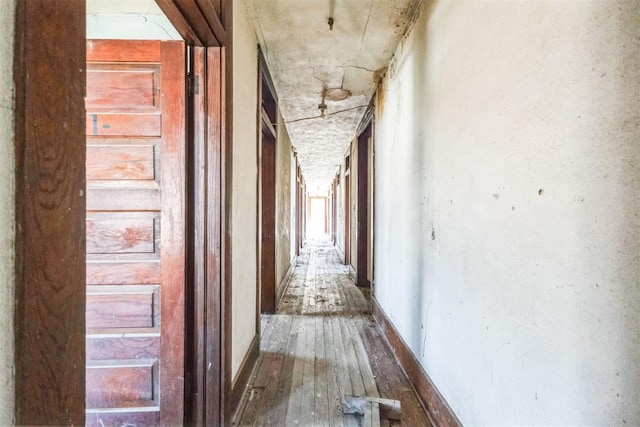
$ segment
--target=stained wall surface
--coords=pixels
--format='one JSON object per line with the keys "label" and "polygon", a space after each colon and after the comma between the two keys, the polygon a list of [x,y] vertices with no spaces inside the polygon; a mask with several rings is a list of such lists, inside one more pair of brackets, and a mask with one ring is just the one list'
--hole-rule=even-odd
{"label": "stained wall surface", "polygon": [[231,210],[232,220],[231,232],[232,236],[232,377],[235,377],[257,331],[256,325],[257,283],[257,183],[257,100],[257,42],[254,33],[247,20],[243,2],[234,1],[233,6],[233,65],[234,69],[233,84],[233,157],[232,206]]}
{"label": "stained wall surface", "polygon": [[14,217],[14,194],[15,190],[14,173],[14,97],[13,68],[14,16],[15,2],[11,0],[4,3],[0,11],[0,26],[3,30],[0,36],[0,150],[3,154],[0,158],[0,212],[0,371],[0,425],[13,425],[15,380],[14,375],[14,332],[13,328],[14,282],[14,240],[15,236]]}
{"label": "stained wall surface", "polygon": [[277,128],[276,167],[276,278],[277,286],[281,285],[283,290],[286,284],[283,281],[290,266],[293,259],[291,255],[291,245],[295,246],[294,235],[291,233],[294,214],[293,208],[296,200],[291,198],[291,163],[292,152],[291,141],[285,125],[282,122],[282,118],[279,113],[279,124]]}
{"label": "stained wall surface", "polygon": [[399,46],[376,100],[375,297],[464,425],[567,424],[640,425],[640,146],[640,2],[607,0],[569,2],[542,0],[533,2],[476,1],[428,1],[408,38]]}

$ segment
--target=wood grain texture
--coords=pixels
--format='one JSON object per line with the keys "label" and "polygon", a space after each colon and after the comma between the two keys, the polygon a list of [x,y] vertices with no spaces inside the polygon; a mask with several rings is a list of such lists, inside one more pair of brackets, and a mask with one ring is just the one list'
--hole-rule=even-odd
{"label": "wood grain texture", "polygon": [[119,109],[128,108],[136,109],[145,108],[153,109],[158,106],[156,96],[158,95],[157,80],[158,67],[143,66],[138,69],[132,69],[128,68],[123,70],[116,67],[93,70],[89,66],[87,72],[87,85],[95,88],[87,94],[86,103],[87,107],[94,109],[102,108],[106,109],[115,107]]}
{"label": "wood grain texture", "polygon": [[368,419],[373,425],[376,419],[386,418],[379,425],[428,426],[432,425],[408,381],[395,361],[382,336],[369,314],[369,303],[364,293],[350,279],[347,267],[341,264],[333,248],[328,241],[310,243],[302,250],[282,306],[276,315],[263,315],[264,329],[262,335],[260,356],[234,425],[287,425],[360,426],[363,418],[342,412],[344,399],[355,394],[378,405],[371,405]]}
{"label": "wood grain texture", "polygon": [[119,40],[118,43],[123,48],[114,48],[113,40],[88,40],[86,47],[86,61],[91,62],[97,61],[104,62],[152,62],[156,63],[160,62],[161,50],[161,41],[135,41]]}
{"label": "wood grain texture", "polygon": [[19,425],[84,425],[85,362],[84,317],[84,216],[85,209],[84,186],[85,154],[84,150],[85,34],[85,2],[81,0],[21,0],[16,3],[14,80],[15,84],[16,225],[15,264],[15,422]]}
{"label": "wood grain texture", "polygon": [[[221,42],[216,37],[212,29],[212,23],[209,22],[198,4],[195,0],[173,0],[173,2],[187,21],[192,30],[197,34],[198,39],[201,41],[203,46],[213,47],[214,46],[220,46]],[[215,16],[215,10],[210,4],[205,6],[208,16]]]}
{"label": "wood grain texture", "polygon": [[192,284],[186,288],[186,310],[185,317],[187,333],[185,337],[186,352],[185,361],[186,378],[185,395],[185,424],[196,426],[204,426],[205,408],[205,396],[204,387],[206,366],[204,360],[204,349],[206,344],[205,315],[205,291],[207,276],[207,268],[206,264],[207,250],[206,230],[207,224],[207,184],[208,165],[206,153],[207,141],[207,130],[206,90],[199,90],[202,84],[206,89],[206,47],[191,47],[191,73],[189,84],[189,101],[187,170],[191,184],[187,187],[187,198],[188,208],[191,212],[187,219],[187,283]]}
{"label": "wood grain texture", "polygon": [[438,426],[448,426],[457,427],[462,425],[457,418],[422,367],[386,315],[375,298],[372,298],[373,304],[373,315],[394,353],[396,359],[406,374],[428,412]]}
{"label": "wood grain texture", "polygon": [[156,178],[154,147],[153,145],[87,145],[87,155],[86,176],[87,180],[141,180],[152,181]]}
{"label": "wood grain texture", "polygon": [[157,359],[141,359],[143,360],[122,361],[117,364],[110,363],[104,364],[97,363],[87,367],[87,394],[86,399],[87,405],[94,408],[133,407],[141,407],[158,406],[157,395],[158,381],[157,368]]}
{"label": "wood grain texture", "polygon": [[223,212],[224,182],[223,177],[225,132],[224,109],[224,50],[216,47],[207,47],[207,137],[208,141],[206,153],[209,168],[207,178],[208,197],[207,204],[207,278],[206,286],[207,304],[205,314],[205,321],[209,336],[205,349],[205,366],[213,366],[215,369],[208,369],[205,379],[206,395],[210,402],[205,409],[206,420],[207,424],[224,423],[225,405],[230,405],[231,380],[225,378],[225,353],[231,351],[231,336],[225,341],[225,302],[231,304],[230,296],[225,295],[223,271],[227,266],[223,250]]}
{"label": "wood grain texture", "polygon": [[[185,58],[183,42],[163,42],[158,44],[159,50],[145,58],[154,62],[135,63],[135,54],[126,62],[126,56],[114,53],[125,49],[146,51],[149,42],[100,42],[101,49],[92,54],[91,71],[96,74],[104,73],[109,78],[89,80],[87,137],[88,168],[86,232],[88,273],[87,278],[87,412],[96,423],[108,423],[115,419],[130,424],[137,420],[141,411],[146,414],[144,420],[159,420],[158,424],[180,424],[183,420],[184,265],[185,167]],[[99,52],[123,62],[110,63],[98,56]],[[138,103],[122,95],[123,90],[142,99]],[[149,118],[153,119],[153,131],[141,124]],[[141,366],[137,363],[145,360],[154,361]],[[132,85],[143,86],[130,91]],[[110,87],[95,87],[101,83]]]}
{"label": "wood grain texture", "polygon": [[165,219],[161,224],[162,245],[161,258],[161,274],[163,286],[160,292],[162,325],[160,377],[165,381],[160,388],[160,415],[163,424],[176,425],[183,423],[184,413],[184,319],[185,261],[186,257],[185,234],[186,179],[185,172],[186,152],[185,129],[186,93],[185,70],[186,70],[184,42],[162,42],[161,56],[162,70],[162,139],[161,156],[163,164],[161,171],[162,193],[162,214]]}

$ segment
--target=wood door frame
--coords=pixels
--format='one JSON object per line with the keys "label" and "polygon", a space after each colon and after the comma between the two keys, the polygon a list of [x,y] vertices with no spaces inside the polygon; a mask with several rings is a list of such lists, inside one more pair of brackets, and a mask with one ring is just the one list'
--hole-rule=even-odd
{"label": "wood door frame", "polygon": [[363,131],[358,135],[356,143],[357,147],[357,211],[356,215],[357,225],[357,235],[356,252],[357,261],[356,282],[357,286],[367,288],[371,287],[368,278],[368,258],[369,252],[368,247],[369,225],[369,140],[372,135],[372,126],[370,121]]}
{"label": "wood door frame", "polygon": [[[276,237],[277,219],[276,215],[277,145],[277,129],[275,124],[278,118],[278,97],[267,64],[261,49],[258,49],[258,87],[257,126],[258,138],[257,142],[258,176],[258,210],[259,214],[258,227],[258,268],[257,293],[260,303],[259,314],[274,314],[277,308],[277,281],[276,264],[277,256]],[[273,212],[269,217],[265,217],[265,212],[269,212],[269,207]],[[257,331],[260,330],[260,316],[258,316],[257,325]],[[265,204],[265,193],[269,199]]]}
{"label": "wood door frame", "polygon": [[[15,101],[14,135],[15,157],[15,300],[14,313],[15,355],[15,421],[18,425],[35,424],[83,425],[85,420],[85,280],[86,274],[85,253],[85,130],[86,12],[84,0],[18,0],[16,4],[14,64]],[[231,246],[230,223],[232,156],[232,0],[155,0],[188,45],[220,47],[222,84],[219,93],[212,93],[210,99],[217,99],[221,109],[219,143],[211,146],[210,154],[219,160],[220,168],[209,176],[217,181],[219,190],[208,201],[208,206],[219,213],[210,248],[219,248],[217,263],[213,265],[219,278],[219,317],[220,342],[218,348],[208,349],[220,355],[220,368],[215,375],[220,389],[219,399],[212,399],[207,407],[217,414],[217,424],[228,424],[230,419],[231,361]]]}

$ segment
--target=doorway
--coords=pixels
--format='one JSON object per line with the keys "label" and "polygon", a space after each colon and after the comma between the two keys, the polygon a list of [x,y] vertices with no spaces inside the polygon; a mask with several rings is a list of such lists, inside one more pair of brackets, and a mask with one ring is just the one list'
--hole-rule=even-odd
{"label": "doorway", "polygon": [[259,122],[260,136],[259,141],[260,177],[260,203],[261,207],[260,248],[260,300],[261,304],[260,313],[269,314],[275,313],[277,293],[276,262],[276,170],[277,148],[277,132],[275,126],[277,119],[277,100],[275,94],[275,90],[267,69],[266,62],[260,52],[260,79]]}
{"label": "doorway", "polygon": [[370,288],[370,283],[368,278],[369,266],[370,242],[370,226],[369,228],[370,212],[369,161],[369,149],[372,132],[372,127],[370,123],[358,137],[357,142],[357,230],[357,276],[356,280],[359,287]]}

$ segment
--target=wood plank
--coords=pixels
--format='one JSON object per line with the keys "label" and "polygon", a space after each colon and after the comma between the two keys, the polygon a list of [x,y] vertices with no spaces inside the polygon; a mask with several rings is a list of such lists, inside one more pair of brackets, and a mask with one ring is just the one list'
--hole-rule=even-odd
{"label": "wood plank", "polygon": [[117,262],[87,262],[87,285],[116,285],[139,284],[159,284],[161,279],[160,274],[160,265],[159,261],[153,261],[141,262],[137,261],[129,262]]}
{"label": "wood plank", "polygon": [[136,337],[138,336],[124,337],[120,336],[107,338],[103,337],[95,337],[90,334],[87,336],[86,347],[87,358],[91,360],[126,359],[147,359],[156,357],[159,352],[160,338],[158,333],[156,336],[148,336]]}
{"label": "wood plank", "polygon": [[86,248],[87,254],[152,254],[157,253],[158,245],[160,238],[157,228],[159,219],[155,213],[105,213],[101,214],[88,214],[86,222]]}
{"label": "wood plank", "polygon": [[353,319],[348,323],[349,333],[356,357],[360,373],[365,389],[365,395],[369,397],[379,397],[379,394],[375,378],[372,372],[366,352],[360,336],[358,324],[361,319]]}
{"label": "wood plank", "polygon": [[127,360],[95,362],[88,366],[86,374],[87,387],[86,404],[88,408],[113,408],[134,407],[157,406],[157,359]]}
{"label": "wood plank", "polygon": [[152,62],[159,63],[161,58],[161,41],[135,41],[119,40],[119,47],[115,47],[111,40],[89,40],[86,45],[86,58],[87,62],[92,62],[96,61],[103,62]]}
{"label": "wood plank", "polygon": [[364,415],[366,408],[371,403],[375,403],[378,407],[379,414],[378,418],[384,418],[391,419],[395,421],[401,421],[401,402],[397,400],[386,399],[375,397],[346,396],[344,400],[344,412],[351,414]]}
{"label": "wood plank", "polygon": [[366,392],[363,380],[361,375],[352,340],[350,338],[350,333],[348,323],[350,319],[341,318],[339,322],[344,343],[344,348],[346,353],[346,357],[349,375],[352,385],[353,395],[362,396],[366,395]]}
{"label": "wood plank", "polygon": [[186,190],[185,163],[186,150],[185,131],[185,113],[186,109],[185,90],[185,47],[183,42],[161,42],[162,68],[162,144],[161,148],[162,168],[162,217],[168,219],[161,222],[162,247],[161,256],[161,268],[162,286],[160,294],[160,306],[162,325],[160,377],[162,382],[160,387],[161,415],[162,423],[166,425],[181,424],[184,419],[184,347],[185,319],[184,315],[185,297],[185,220]]}
{"label": "wood plank", "polygon": [[89,187],[87,190],[87,211],[104,211],[133,210],[133,209],[149,211],[161,211],[161,193],[157,189],[131,188],[125,193],[114,191],[114,188],[93,188]]}
{"label": "wood plank", "polygon": [[152,145],[87,145],[86,177],[88,181],[95,180],[153,180],[156,178],[155,161],[155,147]]}
{"label": "wood plank", "polygon": [[223,45],[227,39],[227,35],[223,23],[224,16],[223,15],[223,6],[221,0],[195,0],[199,7],[209,26],[213,32],[217,41],[218,41]]}
{"label": "wood plank", "polygon": [[142,114],[120,113],[112,113],[92,112],[86,114],[86,135],[97,136],[130,136],[153,137],[159,137],[161,134],[162,121],[159,113],[146,113]]}
{"label": "wood plank", "polygon": [[[207,225],[207,192],[206,177],[208,170],[206,151],[207,145],[206,128],[207,116],[206,103],[207,95],[206,90],[196,91],[191,90],[190,102],[192,111],[191,118],[187,123],[190,142],[187,146],[187,170],[191,184],[187,187],[187,197],[188,211],[193,213],[187,216],[187,231],[189,238],[189,245],[187,249],[187,283],[192,284],[186,288],[186,327],[187,333],[185,339],[186,351],[185,424],[198,426],[205,425],[205,370],[205,348],[209,335],[205,331],[206,284],[208,276],[206,261],[208,251],[206,229]],[[189,84],[192,88],[195,81],[204,82],[203,87],[206,88],[207,77],[206,72],[206,49],[201,47],[192,47],[191,51],[192,63],[192,75]],[[217,336],[211,338],[216,340]]]}
{"label": "wood plank", "polygon": [[86,106],[88,110],[101,109],[115,109],[119,110],[128,109],[156,109],[159,103],[156,97],[159,92],[156,81],[159,68],[151,69],[141,69],[134,65],[126,69],[93,69],[88,66],[87,75],[87,85],[93,89],[87,93]]}
{"label": "wood plank", "polygon": [[144,292],[140,291],[136,293],[106,294],[94,294],[90,293],[87,295],[86,326],[88,330],[115,328],[122,329],[147,328],[151,328],[159,326],[154,314],[158,310],[154,301],[154,292],[150,291]]}
{"label": "wood plank", "polygon": [[173,0],[180,12],[185,18],[192,29],[205,46],[220,46],[224,40],[217,39],[207,20],[195,0]]}
{"label": "wood plank", "polygon": [[339,376],[332,324],[330,317],[323,317],[323,332],[325,340],[325,355],[327,362],[328,373],[327,388],[327,398],[329,406],[329,426],[344,426],[344,414],[342,408],[342,395],[340,391]]}
{"label": "wood plank", "polygon": [[301,356],[304,362],[302,387],[300,391],[301,402],[300,411],[298,418],[300,425],[313,425],[314,421],[315,403],[316,399],[314,394],[315,390],[315,322],[313,317],[304,317],[301,319],[305,334],[305,342]]}
{"label": "wood plank", "polygon": [[314,425],[329,425],[330,407],[328,395],[329,374],[334,374],[330,368],[330,364],[327,359],[326,352],[323,316],[316,316],[313,320],[315,324],[315,360],[314,383],[314,400],[315,404]]}
{"label": "wood plank", "polygon": [[295,351],[295,360],[291,376],[291,386],[285,423],[294,424],[299,424],[304,405],[302,388],[304,383],[305,361],[302,356],[304,352],[307,341],[307,335],[308,331],[304,326],[303,316],[294,316],[294,326],[297,330],[298,335],[297,344]]}
{"label": "wood plank", "polygon": [[[207,162],[208,166],[207,177],[207,203],[205,213],[207,217],[207,251],[206,266],[207,270],[206,293],[208,301],[206,308],[205,319],[208,334],[215,333],[209,336],[205,348],[205,366],[220,366],[219,371],[207,370],[205,384],[206,396],[219,396],[219,401],[207,403],[205,410],[205,425],[226,424],[231,415],[231,398],[228,394],[232,388],[231,355],[232,340],[231,329],[231,276],[227,277],[222,275],[230,275],[231,254],[223,252],[228,249],[223,246],[223,237],[230,238],[222,222],[224,213],[222,173],[223,169],[224,113],[222,102],[224,98],[225,79],[222,75],[225,57],[219,48],[208,47],[206,56],[207,60]],[[223,253],[230,258],[222,259]],[[257,334],[257,322],[255,328]]]}
{"label": "wood plank", "polygon": [[54,2],[47,0],[15,1],[15,36],[7,36],[15,41],[13,67],[15,110],[14,120],[15,170],[15,290],[14,325],[15,361],[14,422],[18,425],[84,425],[85,358],[84,319],[85,292],[84,237],[85,210],[84,183],[85,156],[84,143],[85,48],[86,20],[85,1],[77,0]]}
{"label": "wood plank", "polygon": [[303,340],[299,336],[299,324],[297,316],[290,316],[292,321],[289,336],[287,343],[285,356],[282,369],[283,374],[278,381],[277,402],[269,414],[266,424],[273,425],[284,425],[287,418],[292,389],[293,379],[293,374],[297,358],[296,353],[298,346],[298,342]]}
{"label": "wood plank", "polygon": [[263,355],[264,359],[255,382],[258,387],[263,387],[264,391],[262,398],[257,410],[257,414],[255,422],[256,425],[263,425],[268,417],[270,409],[274,407],[282,397],[278,392],[278,384],[282,377],[291,374],[283,369],[285,363],[287,348],[287,343],[290,335],[293,322],[291,316],[273,316],[276,324],[272,335],[269,341],[270,345]]}

